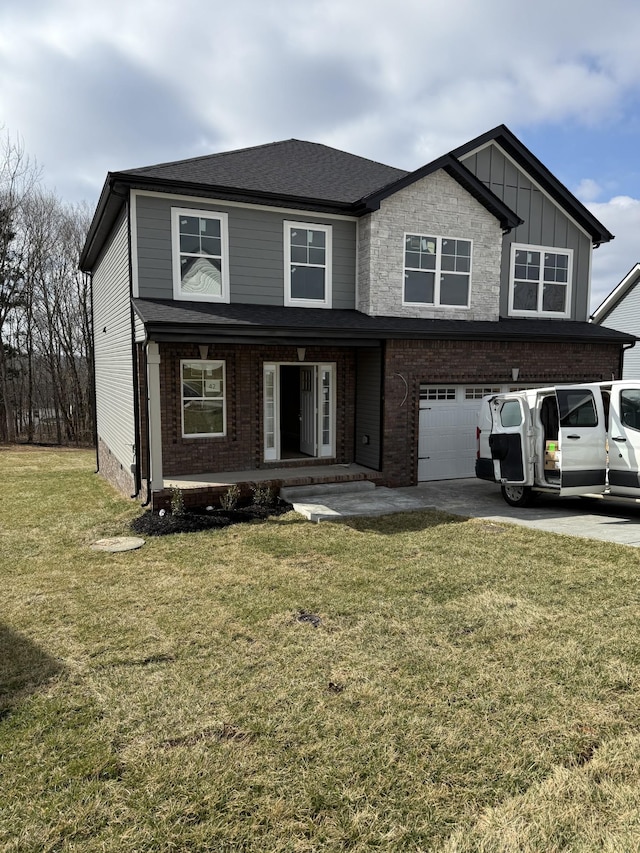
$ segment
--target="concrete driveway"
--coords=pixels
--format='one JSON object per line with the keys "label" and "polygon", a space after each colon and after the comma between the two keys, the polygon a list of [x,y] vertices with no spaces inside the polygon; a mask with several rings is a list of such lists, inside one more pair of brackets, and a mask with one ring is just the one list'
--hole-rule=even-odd
{"label": "concrete driveway", "polygon": [[631,501],[597,498],[567,498],[541,497],[528,508],[513,508],[503,500],[499,486],[474,478],[458,480],[436,481],[396,490],[419,500],[421,504],[464,516],[514,523],[540,530],[640,547],[640,504]]}

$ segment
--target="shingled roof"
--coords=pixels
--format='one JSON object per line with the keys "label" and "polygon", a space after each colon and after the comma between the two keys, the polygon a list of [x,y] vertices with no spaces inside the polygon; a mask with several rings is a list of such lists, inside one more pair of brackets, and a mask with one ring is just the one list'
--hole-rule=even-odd
{"label": "shingled roof", "polygon": [[178,182],[182,184],[197,184],[212,188],[278,196],[288,196],[351,204],[406,176],[408,172],[321,144],[292,139],[263,145],[123,171],[117,174],[135,179]]}
{"label": "shingled roof", "polygon": [[444,170],[498,219],[505,232],[522,222],[517,215],[461,163],[448,154],[412,172],[389,166],[321,144],[291,139],[259,146],[111,173],[107,176],[80,260],[81,269],[90,270],[107,238],[124,201],[128,188],[177,193],[248,203],[255,203],[311,210],[316,212],[359,216],[380,206],[382,200],[406,186],[440,169]]}
{"label": "shingled roof", "polygon": [[382,316],[373,317],[352,309],[301,308],[267,305],[186,302],[137,298],[133,300],[134,310],[155,340],[191,340],[203,342],[223,339],[227,340],[260,341],[276,336],[280,344],[287,340],[295,341],[303,338],[326,344],[331,340],[349,340],[354,346],[365,341],[370,343],[385,339],[443,339],[540,341],[631,344],[637,339],[632,335],[588,322],[540,318],[501,318],[498,322]]}

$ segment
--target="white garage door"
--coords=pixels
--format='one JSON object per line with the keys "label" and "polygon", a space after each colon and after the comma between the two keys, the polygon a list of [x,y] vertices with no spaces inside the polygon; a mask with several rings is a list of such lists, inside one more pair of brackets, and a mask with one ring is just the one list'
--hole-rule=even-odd
{"label": "white garage door", "polygon": [[477,416],[482,397],[491,393],[498,393],[514,386],[437,386],[422,384],[420,390],[419,436],[418,453],[418,481],[473,477],[475,473]]}

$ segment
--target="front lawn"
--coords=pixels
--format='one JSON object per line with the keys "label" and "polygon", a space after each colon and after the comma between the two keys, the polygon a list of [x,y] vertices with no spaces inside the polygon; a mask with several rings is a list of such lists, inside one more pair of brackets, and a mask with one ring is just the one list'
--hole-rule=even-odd
{"label": "front lawn", "polygon": [[94,455],[87,452],[0,448],[0,850],[21,853],[52,851],[275,853],[282,851],[430,851],[634,851],[640,832],[640,552],[632,548],[544,534],[520,527],[423,512],[313,526],[293,513],[265,522],[151,539],[138,551],[113,554],[89,550],[93,539],[129,534],[128,523],[143,509],[115,494],[94,472]]}

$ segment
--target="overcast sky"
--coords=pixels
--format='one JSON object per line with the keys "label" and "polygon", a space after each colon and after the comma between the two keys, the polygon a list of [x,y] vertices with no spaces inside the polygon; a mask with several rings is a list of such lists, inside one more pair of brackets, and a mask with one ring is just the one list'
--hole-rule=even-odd
{"label": "overcast sky", "polygon": [[640,2],[636,0],[444,0],[141,0],[2,0],[0,7],[0,125],[13,137],[19,136],[43,170],[43,182],[65,200],[95,203],[107,172],[295,137],[324,143],[410,171],[500,123],[505,123],[594,213],[617,238],[594,253],[592,309],[596,307],[640,258]]}

